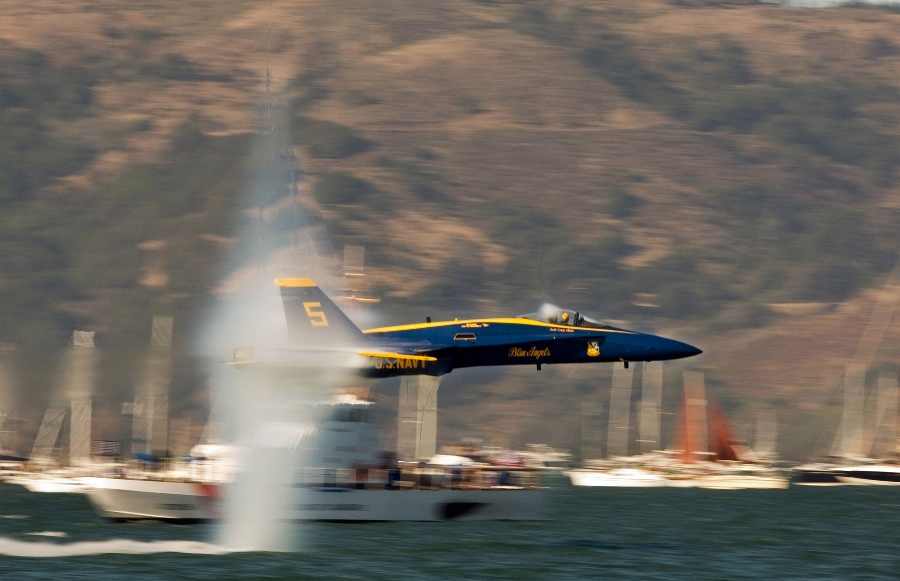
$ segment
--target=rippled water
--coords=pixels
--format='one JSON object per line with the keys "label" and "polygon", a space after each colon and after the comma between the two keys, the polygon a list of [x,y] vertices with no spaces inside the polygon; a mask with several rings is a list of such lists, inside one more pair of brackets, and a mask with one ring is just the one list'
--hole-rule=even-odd
{"label": "rippled water", "polygon": [[185,526],[154,522],[113,524],[96,517],[81,495],[32,494],[14,485],[0,485],[0,579],[148,579],[171,578],[212,579],[244,578],[297,579],[569,579],[603,578],[666,579],[896,579],[900,574],[900,487],[796,487],[789,490],[716,491],[697,489],[625,489],[573,488],[557,480],[552,491],[552,520],[544,522],[457,522],[431,523],[309,524],[303,534],[309,549],[302,553],[230,553],[215,545],[212,525]]}

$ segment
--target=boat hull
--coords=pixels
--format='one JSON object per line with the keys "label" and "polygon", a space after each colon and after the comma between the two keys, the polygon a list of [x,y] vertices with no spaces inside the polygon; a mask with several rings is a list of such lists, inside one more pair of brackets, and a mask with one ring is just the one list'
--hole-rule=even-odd
{"label": "boat hull", "polygon": [[607,470],[578,469],[565,472],[574,486],[607,487],[661,487],[670,486],[669,482],[664,476],[654,473],[637,469],[617,469]]}
{"label": "boat hull", "polygon": [[814,466],[804,466],[794,467],[791,485],[812,486],[843,486],[849,483],[843,482],[838,478],[837,468],[818,465]]}
{"label": "boat hull", "polygon": [[46,477],[26,475],[13,479],[8,480],[9,482],[21,485],[31,492],[40,493],[84,493],[88,490],[81,478],[73,477]]}
{"label": "boat hull", "polygon": [[671,479],[669,486],[683,488],[700,488],[722,490],[765,489],[787,489],[790,484],[789,479],[782,477],[772,477],[737,475],[701,475],[699,476],[681,479],[675,478]]}
{"label": "boat hull", "polygon": [[[532,488],[500,487],[481,489],[361,489],[337,487],[293,487],[289,520],[308,521],[435,521],[458,520],[541,520],[545,518],[547,490]],[[117,478],[87,478],[91,488],[87,495],[100,516],[117,520],[139,520],[148,519],[178,522],[207,522],[222,518],[227,486],[187,482],[136,480]]]}
{"label": "boat hull", "polygon": [[599,470],[583,469],[566,472],[574,486],[639,487],[701,488],[727,490],[750,489],[781,489],[788,488],[789,482],[787,478],[776,476],[748,475],[744,474],[664,474],[638,469],[623,469]]}
{"label": "boat hull", "polygon": [[825,466],[819,465],[811,467],[806,466],[795,468],[793,483],[800,485],[833,486],[853,485],[858,486],[900,486],[900,466],[893,464],[874,464],[870,465],[851,466],[837,465]]}
{"label": "boat hull", "polygon": [[894,465],[866,465],[868,466],[850,467],[842,468],[838,470],[836,476],[839,481],[846,484],[855,485],[880,486],[900,486],[900,466]]}

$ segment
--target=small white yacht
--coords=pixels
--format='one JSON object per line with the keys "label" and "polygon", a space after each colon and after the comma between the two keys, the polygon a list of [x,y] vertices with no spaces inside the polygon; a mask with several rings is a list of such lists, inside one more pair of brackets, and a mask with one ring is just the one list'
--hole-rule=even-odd
{"label": "small white yacht", "polygon": [[[292,481],[281,485],[291,487],[288,520],[350,521],[527,520],[543,519],[547,491],[540,486],[539,471],[525,467],[493,466],[474,462],[467,458],[436,457],[426,463],[399,463],[379,454],[372,404],[350,395],[343,395],[321,406],[322,417],[316,427],[305,431],[300,445],[310,448],[309,465],[295,469]],[[234,482],[241,477],[241,449],[220,446],[202,449],[195,446],[190,463],[165,472],[135,471],[84,479],[90,489],[87,495],[99,515],[117,520],[156,519],[183,522],[211,521],[222,518],[223,499]]]}

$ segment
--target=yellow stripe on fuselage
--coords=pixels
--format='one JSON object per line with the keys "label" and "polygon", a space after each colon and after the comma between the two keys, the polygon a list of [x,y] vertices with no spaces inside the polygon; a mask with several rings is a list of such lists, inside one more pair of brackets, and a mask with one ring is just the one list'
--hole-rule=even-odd
{"label": "yellow stripe on fuselage", "polygon": [[631,334],[637,334],[633,331],[605,328],[583,327],[544,322],[526,318],[497,318],[493,319],[477,319],[446,321],[439,321],[427,323],[420,323],[401,325],[363,330],[365,334],[403,331],[418,330],[449,326],[458,325],[485,324],[502,324],[523,325],[547,328],[560,328],[599,332]]}
{"label": "yellow stripe on fuselage", "polygon": [[437,358],[431,356],[402,354],[391,352],[383,352],[361,351],[357,353],[362,356],[371,357],[418,361],[437,361]]}
{"label": "yellow stripe on fuselage", "polygon": [[317,287],[316,283],[310,279],[306,278],[278,278],[280,279],[275,279],[275,283],[280,287]]}

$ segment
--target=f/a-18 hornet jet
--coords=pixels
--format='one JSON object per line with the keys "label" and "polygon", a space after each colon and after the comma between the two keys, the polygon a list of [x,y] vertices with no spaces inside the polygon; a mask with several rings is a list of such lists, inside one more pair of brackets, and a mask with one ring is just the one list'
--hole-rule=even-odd
{"label": "f/a-18 hornet jet", "polygon": [[534,365],[539,371],[544,364],[573,363],[625,362],[672,360],[700,354],[702,350],[685,343],[653,335],[609,326],[587,318],[576,312],[548,306],[542,312],[516,317],[437,321],[360,330],[312,280],[303,278],[282,278],[275,281],[280,288],[291,343],[303,352],[345,351],[361,356],[358,373],[367,377],[388,377],[402,375],[425,375],[440,376],[458,368],[506,365]]}

